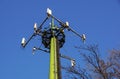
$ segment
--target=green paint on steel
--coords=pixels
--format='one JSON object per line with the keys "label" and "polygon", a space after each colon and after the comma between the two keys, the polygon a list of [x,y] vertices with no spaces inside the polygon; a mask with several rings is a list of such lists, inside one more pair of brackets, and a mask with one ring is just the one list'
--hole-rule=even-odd
{"label": "green paint on steel", "polygon": [[54,19],[52,18],[51,24],[52,22],[51,27],[53,35],[53,37],[51,37],[50,48],[50,66],[49,75],[49,79],[58,79],[58,68],[57,61],[58,63],[57,56],[57,46],[56,37],[54,35],[54,31],[53,31],[55,27],[54,26]]}
{"label": "green paint on steel", "polygon": [[52,18],[52,23],[51,21],[52,25],[51,23],[51,28],[54,29],[54,18]]}
{"label": "green paint on steel", "polygon": [[55,28],[54,23],[54,19],[53,17],[51,23],[52,35],[50,43],[50,64],[49,75],[49,79],[61,79],[61,74],[60,69],[59,65],[60,67],[59,54],[59,50],[58,41],[56,37],[55,38],[54,30]]}
{"label": "green paint on steel", "polygon": [[49,79],[58,79],[58,75],[57,66],[57,57],[56,44],[56,38],[54,37],[51,38],[50,51],[50,70]]}

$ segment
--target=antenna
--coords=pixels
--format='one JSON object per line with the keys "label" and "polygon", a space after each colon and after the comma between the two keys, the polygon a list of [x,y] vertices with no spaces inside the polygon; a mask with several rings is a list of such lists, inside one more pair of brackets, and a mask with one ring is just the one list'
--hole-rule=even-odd
{"label": "antenna", "polygon": [[35,23],[34,26],[34,33],[37,33],[37,23]]}
{"label": "antenna", "polygon": [[[77,36],[81,38],[83,42],[87,39],[86,38],[85,34],[82,34],[82,35],[78,33],[70,27],[69,23],[68,21],[64,22],[60,20],[54,16],[52,14],[52,10],[48,8],[47,9],[47,15],[46,17],[40,25],[39,28],[36,22],[34,25],[34,32],[26,42],[25,38],[22,38],[21,44],[23,48],[24,47],[25,48],[31,40],[32,38],[37,36],[41,37],[42,41],[42,45],[43,44],[45,49],[39,48],[41,47],[36,47],[34,46],[32,50],[33,51],[32,54],[34,55],[36,50],[44,51],[45,52],[50,54],[50,64],[49,79],[61,79],[61,72],[60,57],[63,58],[70,60],[71,64],[71,67],[74,67],[76,63],[75,64],[75,59],[72,58],[61,54],[59,50],[61,49],[59,48],[62,48],[65,42],[65,34],[64,30],[67,29],[73,33]],[[49,18],[51,21],[49,27],[50,25],[50,27],[46,29],[43,27],[46,22]],[[58,28],[55,24],[54,26],[54,20],[56,20],[60,25]]]}
{"label": "antenna", "polygon": [[74,67],[75,65],[75,60],[71,60],[71,66]]}
{"label": "antenna", "polygon": [[50,16],[52,15],[52,9],[51,11],[48,7],[47,10],[47,15]]}
{"label": "antenna", "polygon": [[24,47],[26,43],[26,41],[24,37],[23,36],[21,43],[22,46]]}
{"label": "antenna", "polygon": [[83,42],[85,42],[86,38],[85,33],[84,35],[83,33],[81,37]]}

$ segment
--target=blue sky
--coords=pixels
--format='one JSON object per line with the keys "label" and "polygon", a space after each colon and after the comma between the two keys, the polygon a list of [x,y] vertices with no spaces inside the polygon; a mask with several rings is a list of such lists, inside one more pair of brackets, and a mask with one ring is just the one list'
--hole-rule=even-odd
{"label": "blue sky", "polygon": [[[71,27],[76,30],[79,34],[85,33],[87,37],[86,44],[98,44],[101,52],[101,55],[104,57],[108,51],[114,48],[119,48],[120,46],[120,36],[119,38],[120,30],[119,32],[120,26],[120,0],[74,0],[76,1],[70,0],[47,0],[16,0],[0,0],[0,28],[1,26],[0,33],[0,45],[1,43],[0,50],[0,79],[48,79],[49,67],[49,54],[46,54],[38,50],[34,56],[32,54],[32,47],[34,46],[38,46],[41,44],[41,40],[33,39],[25,49],[22,49],[20,46],[21,38],[26,36],[26,40],[33,32],[33,26],[36,21],[39,25],[42,21],[46,16],[46,8],[48,8],[52,9],[54,15],[58,18],[64,21],[69,21]],[[84,45],[80,40],[80,38],[76,37],[73,33],[69,32],[66,31],[66,42],[61,50],[61,53],[69,56],[74,58],[78,61],[79,61],[79,55],[78,51],[73,47],[76,46]],[[62,60],[61,62],[63,66],[64,66],[68,64],[69,66],[70,62],[66,60]]]}

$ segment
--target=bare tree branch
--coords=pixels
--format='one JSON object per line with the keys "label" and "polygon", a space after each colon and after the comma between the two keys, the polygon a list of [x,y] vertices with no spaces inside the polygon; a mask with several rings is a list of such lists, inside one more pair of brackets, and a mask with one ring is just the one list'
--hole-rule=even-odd
{"label": "bare tree branch", "polygon": [[[85,64],[88,65],[88,69],[87,66],[83,68],[80,67],[74,68],[69,67],[67,68],[66,69],[68,73],[73,75],[75,76],[71,76],[72,78],[73,79],[120,79],[120,50],[115,50],[115,49],[110,52],[110,55],[108,55],[108,60],[105,60],[101,58],[99,54],[100,54],[98,49],[98,45],[88,45],[90,46],[82,47],[76,47],[76,48],[84,51],[85,52],[80,52],[80,55],[85,59],[83,60],[87,63]],[[86,75],[86,73],[88,74],[90,75]]]}

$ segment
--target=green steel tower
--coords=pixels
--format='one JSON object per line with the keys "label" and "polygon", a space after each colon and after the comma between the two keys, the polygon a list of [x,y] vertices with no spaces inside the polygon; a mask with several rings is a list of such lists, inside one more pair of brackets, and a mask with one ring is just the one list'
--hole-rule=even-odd
{"label": "green steel tower", "polygon": [[53,36],[49,39],[51,39],[50,42],[50,66],[49,70],[50,68],[49,73],[49,79],[61,79],[60,65],[59,56],[59,48],[58,44],[59,46],[57,38],[54,33],[54,27],[55,29],[54,24],[54,19],[52,19],[52,22],[51,27]]}
{"label": "green steel tower", "polygon": [[[33,51],[38,50],[44,51],[45,52],[50,53],[50,59],[49,74],[49,79],[59,79],[63,78],[61,76],[61,68],[60,61],[60,57],[65,58],[72,61],[71,63],[72,67],[75,65],[75,61],[74,63],[75,60],[71,58],[60,54],[59,50],[62,46],[63,48],[63,46],[65,42],[65,38],[64,29],[68,29],[68,31],[70,31],[77,35],[77,36],[81,37],[83,41],[86,39],[85,34],[80,35],[72,29],[70,27],[68,22],[65,22],[65,23],[61,21],[52,15],[52,12],[48,7],[47,12],[47,16],[38,28],[36,22],[34,25],[34,32],[28,40],[27,42],[24,37],[23,40],[22,38],[21,45],[24,47],[28,44],[31,39],[36,36],[40,36],[42,39],[42,44],[45,45],[43,46],[49,50],[40,49],[42,48],[33,47]],[[43,27],[42,27],[47,20],[49,19],[51,18],[50,28],[49,28],[42,30]],[[55,25],[54,24],[54,20],[60,24],[60,26],[59,27]]]}

